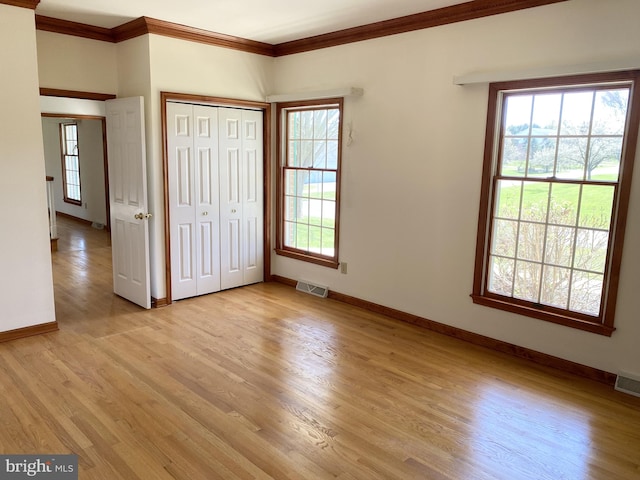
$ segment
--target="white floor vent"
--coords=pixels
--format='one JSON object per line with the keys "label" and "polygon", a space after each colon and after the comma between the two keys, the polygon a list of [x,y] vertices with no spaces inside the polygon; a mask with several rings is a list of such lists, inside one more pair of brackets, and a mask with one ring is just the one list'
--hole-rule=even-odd
{"label": "white floor vent", "polygon": [[329,290],[328,287],[314,284],[306,281],[301,280],[297,281],[296,290],[307,293],[324,298],[326,298]]}
{"label": "white floor vent", "polygon": [[640,397],[640,378],[631,375],[626,373],[618,374],[614,388],[619,391],[636,396]]}

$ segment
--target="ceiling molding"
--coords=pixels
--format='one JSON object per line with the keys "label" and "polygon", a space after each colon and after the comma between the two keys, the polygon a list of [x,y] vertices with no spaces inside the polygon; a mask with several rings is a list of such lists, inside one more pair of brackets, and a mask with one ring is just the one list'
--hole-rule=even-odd
{"label": "ceiling molding", "polygon": [[45,31],[91,39],[114,43],[115,41],[111,29],[84,24],[35,14],[36,30]]}
{"label": "ceiling molding", "polygon": [[325,48],[403,33],[500,14],[556,3],[564,2],[569,0],[474,0],[468,2],[425,12],[374,23],[274,45],[276,56],[282,56]]}
{"label": "ceiling molding", "polygon": [[[36,29],[115,43],[148,34],[154,34],[273,57],[289,55],[418,30],[551,4],[564,2],[569,0],[473,0],[464,3],[416,14],[369,24],[274,45],[178,24],[148,17],[141,17],[111,29],[47,17],[36,14]],[[0,0],[1,3],[37,6],[40,0]]]}
{"label": "ceiling molding", "polygon": [[40,2],[40,0],[0,0],[0,4],[5,4],[7,5],[21,7],[30,9],[35,10],[37,6]]}
{"label": "ceiling molding", "polygon": [[108,94],[100,93],[65,90],[49,88],[45,88],[41,87],[40,90],[40,95],[43,96],[59,97],[103,101],[117,98],[116,94]]}

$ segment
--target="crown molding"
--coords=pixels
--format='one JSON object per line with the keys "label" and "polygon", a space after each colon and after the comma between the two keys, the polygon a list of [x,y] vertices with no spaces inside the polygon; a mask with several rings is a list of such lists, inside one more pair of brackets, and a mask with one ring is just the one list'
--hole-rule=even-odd
{"label": "crown molding", "polygon": [[30,9],[35,10],[37,6],[40,2],[40,0],[0,0],[0,4],[5,4],[7,5],[21,7]]}
{"label": "crown molding", "polygon": [[[115,43],[148,34],[154,34],[272,57],[284,56],[418,30],[536,7],[569,1],[567,0],[474,0],[464,3],[411,15],[351,28],[274,45],[178,24],[148,17],[141,17],[111,29],[36,15],[36,29]],[[0,3],[30,5],[34,8],[40,0],[0,0]]]}
{"label": "crown molding", "polygon": [[274,45],[275,56],[282,56],[383,37],[418,30],[496,15],[556,3],[564,2],[569,0],[475,0],[464,3],[429,11],[333,32]]}
{"label": "crown molding", "polygon": [[45,31],[68,35],[114,43],[115,41],[112,33],[112,29],[100,27],[59,19],[36,14],[35,19],[37,30]]}
{"label": "crown molding", "polygon": [[201,29],[147,17],[141,17],[137,19],[120,26],[113,29],[115,41],[118,42],[146,34],[153,34],[232,49],[268,56],[274,56],[273,46],[270,44]]}

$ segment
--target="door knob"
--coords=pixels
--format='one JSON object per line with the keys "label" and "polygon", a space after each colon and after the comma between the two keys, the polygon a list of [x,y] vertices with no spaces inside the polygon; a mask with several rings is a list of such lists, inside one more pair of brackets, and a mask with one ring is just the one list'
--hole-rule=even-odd
{"label": "door knob", "polygon": [[204,216],[207,216],[209,212],[207,211],[206,211],[202,212],[203,217]]}
{"label": "door knob", "polygon": [[144,214],[141,212],[134,215],[134,218],[140,220],[144,219],[148,219],[152,217],[152,214],[148,213]]}

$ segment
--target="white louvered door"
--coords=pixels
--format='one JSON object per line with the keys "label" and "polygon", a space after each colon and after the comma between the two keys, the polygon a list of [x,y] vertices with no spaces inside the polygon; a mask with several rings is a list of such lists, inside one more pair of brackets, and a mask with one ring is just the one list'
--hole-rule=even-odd
{"label": "white louvered door", "polygon": [[261,281],[263,276],[262,112],[167,102],[167,131],[172,299],[176,300]]}

